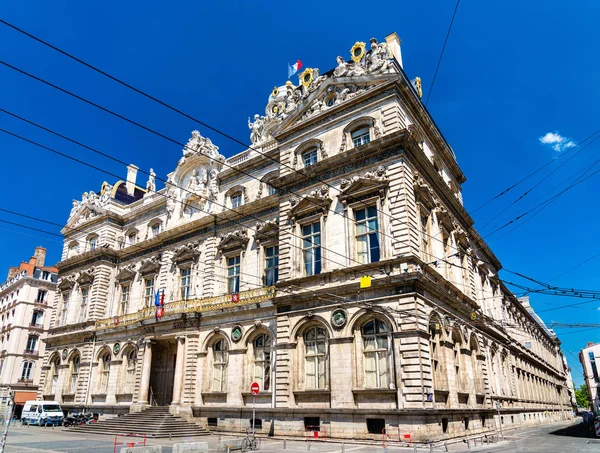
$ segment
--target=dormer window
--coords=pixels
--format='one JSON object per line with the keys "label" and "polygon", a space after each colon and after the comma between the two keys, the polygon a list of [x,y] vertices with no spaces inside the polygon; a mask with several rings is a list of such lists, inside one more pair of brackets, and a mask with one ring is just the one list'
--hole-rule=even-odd
{"label": "dormer window", "polygon": [[305,168],[316,164],[318,160],[317,150],[318,149],[314,148],[303,153],[302,156],[303,163]]}
{"label": "dormer window", "polygon": [[358,147],[362,145],[366,144],[370,142],[370,132],[369,127],[363,127],[356,130],[351,133],[352,142],[354,147]]}
{"label": "dormer window", "polygon": [[231,204],[233,209],[240,207],[243,203],[242,193],[238,192],[239,193],[232,194],[230,198],[231,200]]}
{"label": "dormer window", "polygon": [[127,236],[127,238],[126,242],[128,246],[135,245],[137,240],[137,232],[133,231],[134,232],[130,232]]}
{"label": "dormer window", "polygon": [[95,250],[97,246],[98,242],[98,236],[96,235],[90,235],[87,240],[88,250],[91,251]]}

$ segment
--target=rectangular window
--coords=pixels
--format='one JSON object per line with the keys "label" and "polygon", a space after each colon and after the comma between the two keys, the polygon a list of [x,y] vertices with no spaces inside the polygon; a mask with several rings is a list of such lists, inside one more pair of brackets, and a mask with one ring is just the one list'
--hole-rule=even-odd
{"label": "rectangular window", "polygon": [[145,278],[144,280],[145,294],[144,299],[145,297],[145,305],[146,307],[150,307],[153,305],[154,301],[154,278],[152,277],[150,278]]}
{"label": "rectangular window", "polygon": [[278,280],[279,249],[279,246],[274,246],[270,247],[265,247],[265,286],[273,286]]}
{"label": "rectangular window", "polygon": [[26,352],[32,353],[37,351],[37,346],[39,337],[34,335],[30,335],[27,341]]}
{"label": "rectangular window", "polygon": [[160,224],[156,224],[151,227],[152,238],[157,237],[160,232]]}
{"label": "rectangular window", "polygon": [[240,284],[240,255],[233,257],[227,258],[227,277],[228,293],[233,294],[239,292]]}
{"label": "rectangular window", "polygon": [[81,291],[81,300],[79,317],[79,321],[80,323],[85,321],[87,314],[87,308],[89,293],[89,289],[87,288],[82,288]]}
{"label": "rectangular window", "polygon": [[50,274],[48,271],[43,271],[42,274],[42,279],[45,280],[49,280]]}
{"label": "rectangular window", "polygon": [[129,294],[130,288],[128,284],[126,285],[122,285],[121,288],[120,312],[121,316],[127,314],[128,308],[129,298]]}
{"label": "rectangular window", "polygon": [[305,168],[316,164],[318,159],[317,153],[317,149],[313,149],[302,154],[303,163]]}
{"label": "rectangular window", "polygon": [[357,147],[366,144],[370,142],[370,134],[368,126],[355,131],[351,134],[354,147]]}
{"label": "rectangular window", "polygon": [[62,303],[60,320],[59,325],[63,326],[67,324],[68,309],[69,297],[69,293],[63,293],[63,298]]}
{"label": "rectangular window", "polygon": [[429,223],[429,215],[420,215],[421,231],[422,252],[423,254],[422,259],[426,262],[430,262],[430,246]]}
{"label": "rectangular window", "polygon": [[[32,380],[33,376],[34,363],[32,362],[26,361],[22,363],[22,367],[21,380],[30,381]],[[33,410],[33,405],[32,408]]]}
{"label": "rectangular window", "polygon": [[46,303],[47,291],[43,290],[38,290],[36,301],[38,303]]}
{"label": "rectangular window", "polygon": [[354,210],[356,238],[357,252],[358,261],[363,264],[378,262],[380,259],[380,242],[378,228],[377,208],[376,205],[361,209]]}
{"label": "rectangular window", "polygon": [[308,276],[321,274],[321,245],[320,222],[316,222],[314,223],[302,226],[302,242],[303,258],[305,269],[305,274]]}
{"label": "rectangular window", "polygon": [[136,242],[136,235],[137,234],[133,233],[127,236],[127,245],[134,245]]}
{"label": "rectangular window", "polygon": [[33,326],[42,326],[43,324],[43,311],[35,310],[32,315],[31,324]]}
{"label": "rectangular window", "polygon": [[96,249],[97,243],[97,238],[94,237],[94,238],[89,239],[89,250],[92,251]]}
{"label": "rectangular window", "polygon": [[273,186],[271,184],[267,183],[268,195],[276,195],[277,193],[277,189]]}
{"label": "rectangular window", "polygon": [[239,193],[231,196],[231,200],[232,208],[235,208],[233,209],[240,207],[242,204],[242,195],[243,194]]}
{"label": "rectangular window", "polygon": [[186,300],[190,297],[191,289],[191,268],[182,268],[180,276],[180,284],[181,298]]}

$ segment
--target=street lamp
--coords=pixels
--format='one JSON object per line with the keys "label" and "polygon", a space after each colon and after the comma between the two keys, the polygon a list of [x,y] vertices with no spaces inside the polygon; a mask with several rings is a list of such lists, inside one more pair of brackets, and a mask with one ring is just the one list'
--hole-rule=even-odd
{"label": "street lamp", "polygon": [[[502,408],[502,404],[500,402],[496,402],[496,407],[498,411],[498,419],[500,428],[500,432],[502,440],[504,440],[503,432],[502,427],[502,421],[500,413],[500,409]],[[2,453],[1,451],[0,453]]]}

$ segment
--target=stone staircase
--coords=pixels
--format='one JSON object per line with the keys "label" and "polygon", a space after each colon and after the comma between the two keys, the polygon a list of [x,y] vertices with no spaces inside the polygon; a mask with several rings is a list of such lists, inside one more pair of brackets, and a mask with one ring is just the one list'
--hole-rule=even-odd
{"label": "stone staircase", "polygon": [[200,436],[209,435],[209,431],[195,424],[178,417],[171,415],[168,407],[151,407],[140,412],[128,414],[86,425],[70,427],[66,430],[83,433],[113,435],[118,434],[143,434],[150,438],[175,438]]}

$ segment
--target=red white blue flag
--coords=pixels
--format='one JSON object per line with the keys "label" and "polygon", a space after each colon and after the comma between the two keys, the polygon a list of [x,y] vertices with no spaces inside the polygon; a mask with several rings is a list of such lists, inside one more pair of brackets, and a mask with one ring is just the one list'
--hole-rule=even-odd
{"label": "red white blue flag", "polygon": [[302,66],[302,64],[300,60],[296,60],[298,61],[295,64],[291,65],[290,66],[288,62],[288,80],[292,76],[298,72],[298,71]]}

